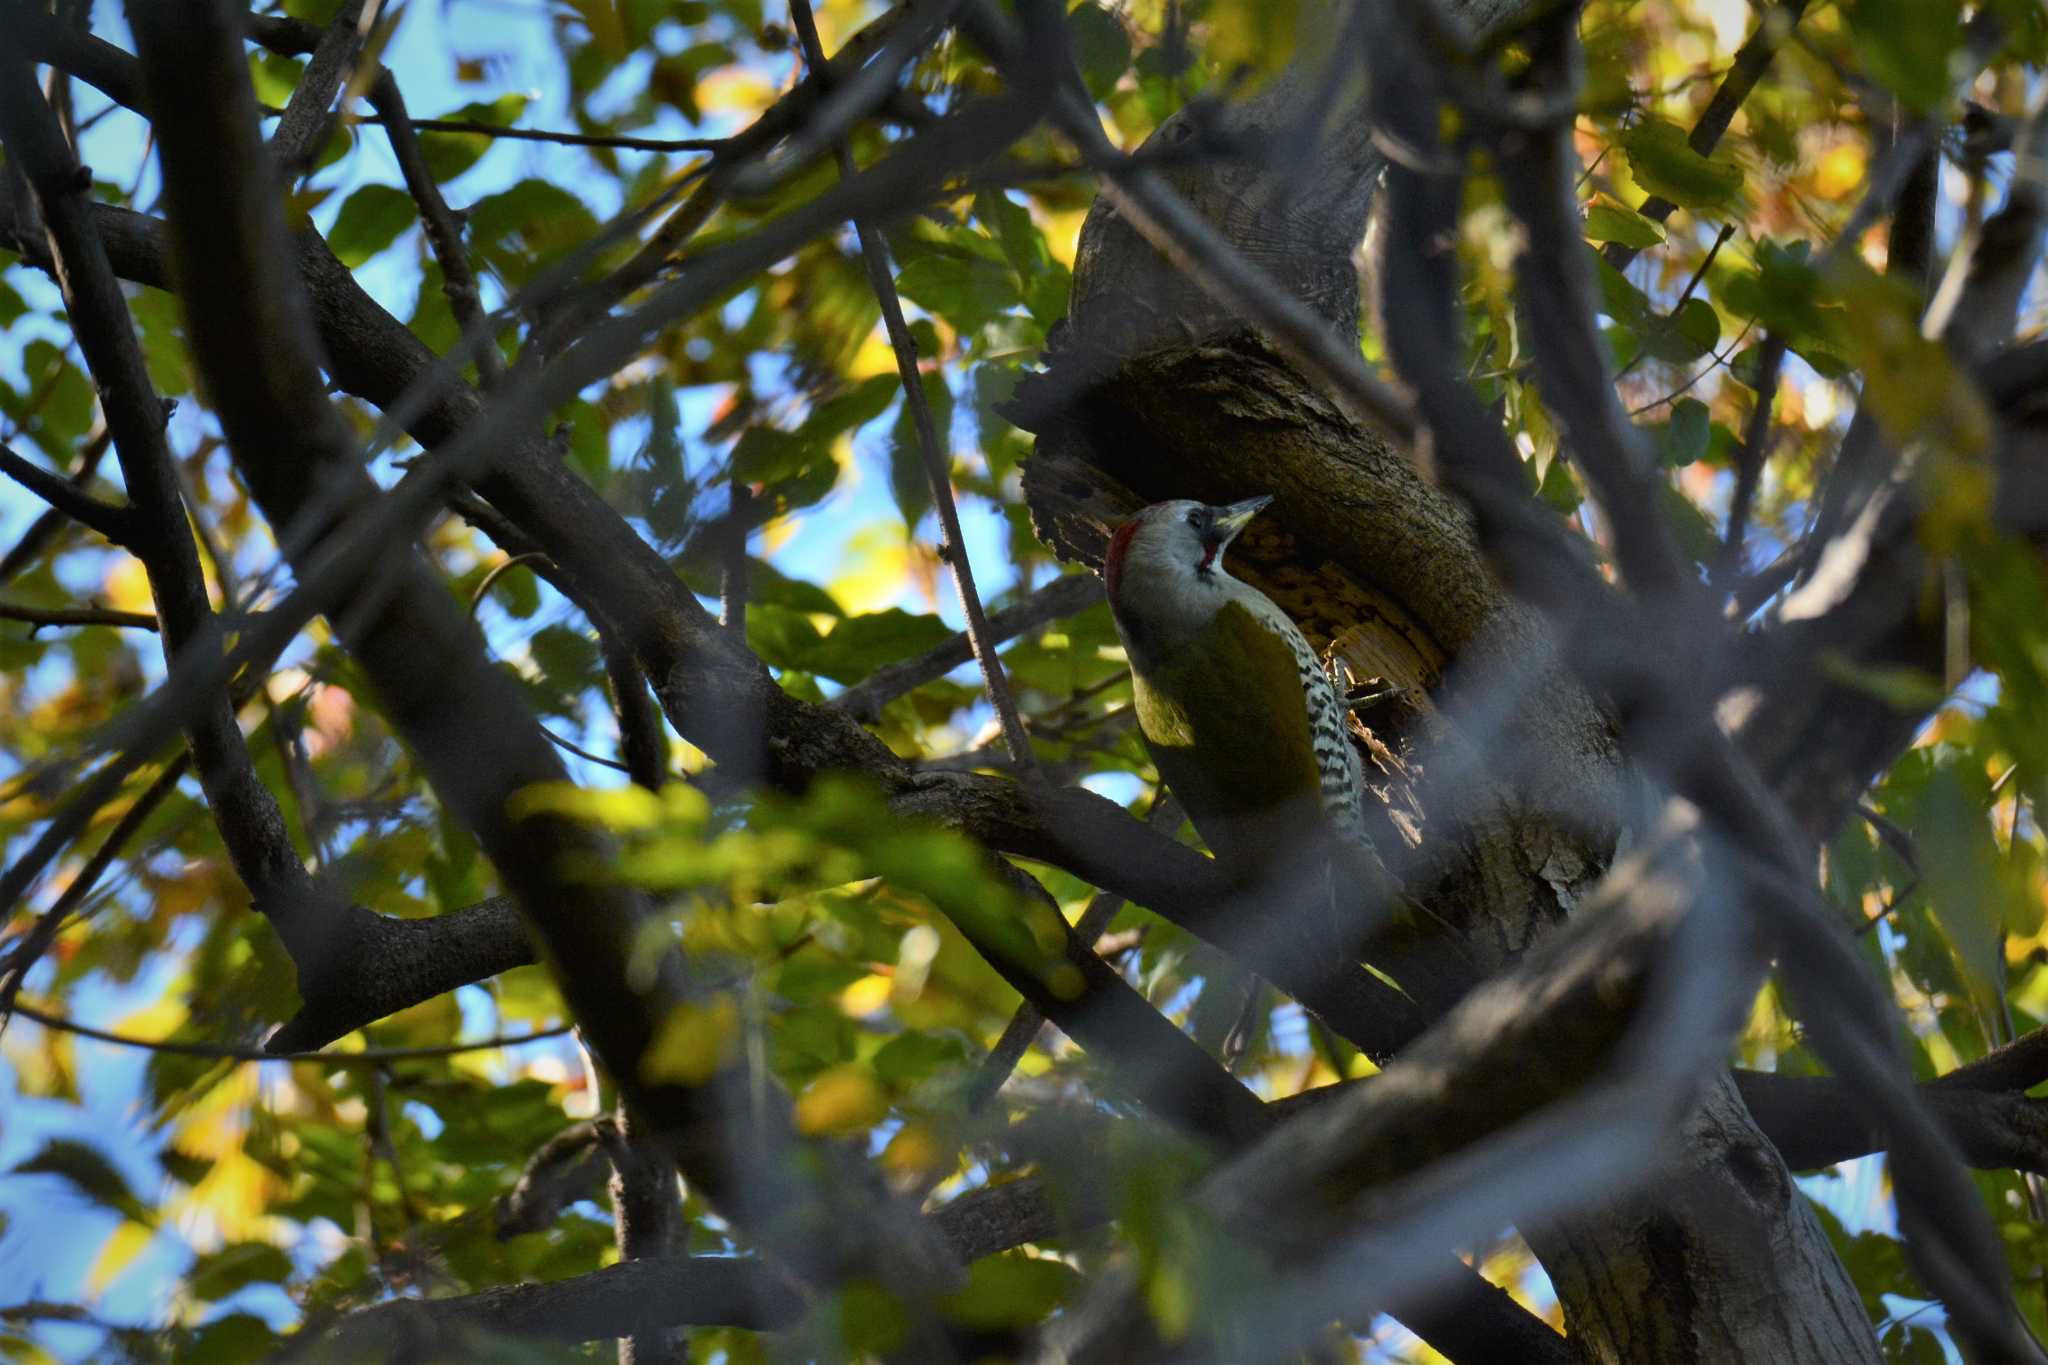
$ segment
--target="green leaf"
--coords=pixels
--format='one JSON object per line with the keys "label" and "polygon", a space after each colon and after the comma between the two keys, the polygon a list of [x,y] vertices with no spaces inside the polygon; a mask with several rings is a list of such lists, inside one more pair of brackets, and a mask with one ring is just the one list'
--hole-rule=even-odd
{"label": "green leaf", "polygon": [[823,636],[805,614],[764,602],[752,605],[745,616],[748,647],[771,667],[779,669],[807,669]]}
{"label": "green leaf", "polygon": [[285,106],[296,88],[305,66],[305,60],[257,50],[250,58],[250,69],[256,97],[260,103],[277,108]]}
{"label": "green leaf", "polygon": [[1705,299],[1693,298],[1686,301],[1674,315],[1652,317],[1641,332],[1642,343],[1652,357],[1669,364],[1688,364],[1709,354],[1718,345],[1720,337],[1720,321],[1716,310]]}
{"label": "green leaf", "polygon": [[1623,132],[1619,140],[1634,178],[1644,189],[1694,211],[1712,210],[1728,205],[1740,191],[1744,179],[1740,168],[1727,162],[1702,156],[1690,147],[1686,130],[1674,123],[1656,118],[1645,118]]}
{"label": "green leaf", "polygon": [[451,353],[461,339],[461,326],[456,320],[446,294],[444,275],[437,261],[428,260],[423,263],[412,315],[407,324],[424,345],[439,356]]}
{"label": "green leaf", "polygon": [[865,425],[883,414],[899,392],[900,384],[896,374],[874,376],[816,405],[802,425],[803,435],[814,441],[826,441]]}
{"label": "green leaf", "polygon": [[1130,66],[1132,46],[1129,34],[1118,17],[1090,0],[1069,13],[1067,22],[1074,58],[1090,94],[1099,100],[1107,96]]}
{"label": "green leaf", "polygon": [[790,577],[765,559],[753,558],[749,560],[749,595],[752,603],[766,603],[798,613],[841,616],[845,613],[829,592],[814,583]]}
{"label": "green leaf", "polygon": [[1537,490],[1538,496],[1544,503],[1563,515],[1569,516],[1577,511],[1584,498],[1564,458],[1554,456],[1547,467]]}
{"label": "green leaf", "polygon": [[2002,889],[1998,868],[1998,852],[1986,815],[1988,792],[1969,793],[1954,766],[1936,770],[1922,798],[1915,834],[1932,912],[1941,925],[1965,973],[1973,993],[1984,1004],[1993,1000],[2003,978],[2000,942]]}
{"label": "green leaf", "polygon": [[1660,485],[1666,520],[1681,550],[1695,563],[1711,563],[1721,551],[1721,538],[1712,521],[1688,498],[1667,481]]}
{"label": "green leaf", "polygon": [[1668,420],[1650,427],[1660,459],[1669,466],[1680,467],[1693,463],[1706,453],[1711,431],[1710,412],[1705,404],[1687,397],[1673,405]]}
{"label": "green leaf", "polygon": [[1642,290],[1629,281],[1596,251],[1589,247],[1601,295],[1601,311],[1618,323],[1638,329],[1652,316],[1649,300]]}
{"label": "green leaf", "polygon": [[964,336],[972,336],[991,320],[1022,303],[1015,277],[1004,266],[971,254],[933,250],[925,251],[908,262],[898,274],[898,291],[921,307],[941,317]]}
{"label": "green leaf", "polygon": [[1658,245],[1666,240],[1666,234],[1661,225],[1628,208],[1603,202],[1593,204],[1588,213],[1584,234],[1590,240],[1598,242],[1616,242],[1632,248],[1643,249]]}
{"label": "green leaf", "polygon": [[546,627],[534,634],[529,641],[529,652],[542,673],[541,688],[548,708],[564,714],[573,712],[577,697],[596,682],[600,666],[600,656],[597,644],[581,631],[560,625]]}
{"label": "green leaf", "polygon": [[118,1168],[97,1148],[76,1139],[57,1137],[47,1140],[38,1152],[14,1166],[12,1172],[18,1175],[44,1174],[58,1177],[94,1204],[109,1209],[145,1226],[154,1226],[155,1213],[136,1197]]}
{"label": "green leaf", "polygon": [[130,298],[130,308],[138,328],[151,383],[165,397],[179,397],[193,392],[192,378],[178,305],[173,295],[159,290],[141,290]]}
{"label": "green leaf", "polygon": [[186,1288],[196,1297],[209,1302],[222,1300],[253,1283],[282,1283],[291,1276],[293,1268],[290,1258],[279,1248],[263,1242],[234,1242],[198,1258],[185,1275]]}
{"label": "green leaf", "polygon": [[233,1313],[211,1321],[196,1329],[188,1345],[178,1353],[178,1358],[189,1365],[231,1365],[268,1357],[277,1345],[277,1336],[262,1319],[248,1313]]}
{"label": "green leaf", "polygon": [[964,1064],[968,1059],[968,1049],[958,1035],[914,1031],[901,1034],[887,1042],[873,1057],[872,1064],[876,1074],[884,1081],[899,1088],[906,1088],[925,1080],[941,1070]]}
{"label": "green leaf", "polygon": [[569,459],[594,484],[604,487],[610,471],[610,445],[611,423],[603,410],[585,400],[579,399],[568,404],[564,414],[570,425]]}
{"label": "green leaf", "polygon": [[822,637],[805,666],[807,670],[845,684],[856,683],[882,665],[920,653],[952,638],[953,631],[934,615],[914,615],[895,607],[883,611],[847,617]]}
{"label": "green leaf", "polygon": [[416,204],[408,193],[398,188],[369,183],[354,191],[344,202],[328,238],[329,244],[342,263],[352,268],[363,264],[390,245],[416,221]]}
{"label": "green leaf", "polygon": [[1855,49],[1868,72],[1913,109],[1929,114],[1947,105],[1956,76],[1951,67],[1964,39],[1960,0],[1855,0],[1845,8]]}
{"label": "green leaf", "polygon": [[970,1328],[991,1331],[1035,1324],[1061,1306],[1081,1283],[1080,1273],[1061,1261],[1014,1252],[984,1258],[969,1267],[967,1287],[938,1301],[941,1310],[948,1318]]}
{"label": "green leaf", "polygon": [[561,256],[585,246],[600,230],[595,216],[574,194],[549,181],[532,178],[520,181],[504,191],[478,199],[468,212],[471,240],[478,257],[515,286],[528,282],[540,267]]}
{"label": "green leaf", "polygon": [[[477,163],[494,145],[495,139],[484,133],[429,131],[420,133],[421,151],[430,173],[437,182],[445,183],[458,177]],[[439,116],[441,120],[479,124],[500,128],[513,126],[523,114],[529,101],[526,94],[510,93],[488,102],[473,102]]]}
{"label": "green leaf", "polygon": [[1295,55],[1302,12],[1301,0],[1215,0],[1208,6],[1206,55],[1227,78],[1245,70],[1260,74],[1277,71]]}

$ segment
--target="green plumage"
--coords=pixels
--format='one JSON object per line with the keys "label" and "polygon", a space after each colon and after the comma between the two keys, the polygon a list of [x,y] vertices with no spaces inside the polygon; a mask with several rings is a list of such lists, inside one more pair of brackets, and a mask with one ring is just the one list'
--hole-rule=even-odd
{"label": "green plumage", "polygon": [[1199,833],[1219,859],[1236,866],[1250,866],[1296,849],[1323,824],[1319,798],[1321,780],[1298,662],[1287,643],[1240,604],[1231,601],[1218,610],[1200,636],[1146,658],[1142,668],[1134,667],[1134,704],[1138,724],[1162,776],[1184,806]]}

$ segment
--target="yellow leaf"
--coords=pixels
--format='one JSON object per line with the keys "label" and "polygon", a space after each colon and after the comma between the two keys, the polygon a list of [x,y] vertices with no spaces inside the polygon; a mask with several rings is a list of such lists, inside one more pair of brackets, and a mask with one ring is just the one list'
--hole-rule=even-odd
{"label": "yellow leaf", "polygon": [[795,1103],[795,1119],[799,1131],[807,1135],[849,1136],[871,1127],[886,1115],[888,1108],[887,1096],[870,1072],[858,1066],[848,1064],[832,1068],[816,1077],[804,1090]]}
{"label": "yellow leaf", "polygon": [[139,559],[125,556],[117,560],[107,573],[103,583],[103,591],[108,605],[118,610],[140,612],[151,612],[154,605],[145,568]]}
{"label": "yellow leaf", "polygon": [[1822,158],[1816,170],[1814,185],[1816,193],[1826,198],[1835,199],[1843,197],[1860,186],[1865,178],[1867,158],[1863,147],[1853,142],[1845,142],[1829,150]]}
{"label": "yellow leaf", "polygon": [[670,1010],[639,1064],[642,1079],[650,1083],[675,1082],[686,1085],[700,1085],[711,1079],[737,1052],[740,1022],[738,1004],[730,994],[719,994],[701,1003],[685,1003]]}
{"label": "yellow leaf", "polygon": [[281,1231],[281,1223],[270,1211],[272,1200],[282,1196],[284,1184],[272,1171],[237,1150],[215,1160],[197,1186],[177,1205],[179,1226],[201,1242],[233,1242],[270,1239]]}
{"label": "yellow leaf", "polygon": [[167,1038],[188,1019],[189,1013],[183,1002],[167,997],[153,1004],[132,1012],[120,1020],[116,1026],[117,1031],[148,1038]]}
{"label": "yellow leaf", "polygon": [[931,1124],[920,1120],[907,1121],[888,1144],[881,1155],[882,1166],[889,1174],[904,1176],[923,1176],[937,1170],[950,1159],[950,1150],[943,1144],[937,1131]]}
{"label": "yellow leaf", "polygon": [[729,66],[708,73],[696,86],[695,93],[700,108],[706,112],[758,113],[775,99],[776,89],[762,74],[748,67]]}
{"label": "yellow leaf", "polygon": [[883,975],[870,974],[851,983],[840,992],[839,1002],[842,1012],[853,1018],[864,1018],[880,1013],[889,1003],[893,987],[892,978]]}
{"label": "yellow leaf", "polygon": [[899,526],[880,524],[865,527],[849,538],[839,558],[846,570],[826,585],[827,590],[848,614],[860,614],[878,611],[897,604],[910,577],[911,555]]}
{"label": "yellow leaf", "polygon": [[846,373],[849,380],[858,381],[877,376],[896,373],[897,367],[894,353],[881,327],[877,326],[868,334],[846,366]]}
{"label": "yellow leaf", "polygon": [[100,1250],[88,1272],[86,1287],[88,1295],[96,1298],[148,1247],[155,1235],[153,1229],[124,1219]]}
{"label": "yellow leaf", "polygon": [[515,821],[540,813],[563,815],[618,831],[639,831],[653,828],[660,823],[662,812],[661,798],[639,786],[627,785],[602,789],[582,787],[572,783],[539,783],[516,792],[507,807]]}

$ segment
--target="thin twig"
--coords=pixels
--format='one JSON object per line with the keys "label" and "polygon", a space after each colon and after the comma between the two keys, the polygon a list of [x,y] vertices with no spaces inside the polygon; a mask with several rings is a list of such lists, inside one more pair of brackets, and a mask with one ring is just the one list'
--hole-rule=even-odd
{"label": "thin twig", "polygon": [[513,556],[492,567],[473,592],[468,606],[469,614],[474,616],[489,590],[499,578],[514,568],[523,565],[545,560],[547,556],[541,551],[527,551]]}
{"label": "thin twig", "polygon": [[[0,560],[0,583],[11,581],[69,525],[74,524],[71,518],[53,508],[38,517]],[[103,459],[111,448],[111,430],[102,423],[83,450],[77,467],[67,478],[72,486],[83,489],[90,483]]]}
{"label": "thin twig", "polygon": [[192,764],[189,748],[174,758],[122,816],[65,889],[28,930],[0,970],[0,1027],[16,1003],[15,999],[29,971],[55,941],[73,913],[93,892],[103,875],[160,804],[173,792]]}
{"label": "thin twig", "polygon": [[1633,418],[1674,402],[1693,389],[1709,375],[1728,364],[1755,325],[1755,319],[1747,319],[1734,339],[1725,347],[1713,353],[1708,363],[1676,388],[1657,399],[1630,409],[1629,416]]}
{"label": "thin twig", "polygon": [[154,632],[160,630],[158,618],[151,614],[103,608],[42,608],[12,603],[0,603],[0,619],[26,622],[36,628],[60,626],[110,626],[142,629]]}
{"label": "thin twig", "polygon": [[1747,525],[1768,452],[1772,414],[1787,346],[1784,337],[1768,332],[1758,351],[1759,374],[1756,401],[1745,430],[1743,445],[1737,453],[1737,476],[1719,569],[1714,578],[1726,584],[1740,570]]}
{"label": "thin twig", "polygon": [[609,769],[631,775],[632,769],[625,763],[602,756],[580,747],[567,739],[555,733],[546,726],[540,726],[540,731],[545,738],[559,748],[565,751]]}
{"label": "thin twig", "polygon": [[[397,81],[388,69],[381,69],[369,92],[370,103],[378,112],[408,191],[419,208],[429,246],[442,271],[442,286],[453,316],[465,331],[487,327],[480,290],[466,250],[461,227],[427,165],[417,133],[417,124],[411,119]],[[483,344],[475,352],[479,375],[485,389],[495,387],[503,375],[503,362],[495,345]]]}
{"label": "thin twig", "polygon": [[[1675,326],[1680,312],[1692,296],[1717,257],[1720,250],[1735,232],[1735,223],[1725,223],[1718,232],[1714,241],[1676,299],[1666,312],[1665,319]],[[1645,345],[1639,347],[1629,361],[1618,370],[1615,377],[1617,381],[1631,372],[1649,353],[1649,347]]]}
{"label": "thin twig", "polygon": [[[498,139],[530,141],[572,146],[669,153],[717,152],[732,140],[727,138],[662,139],[619,134],[593,134],[499,126],[468,120],[436,118],[413,118],[410,124],[416,131],[476,135]],[[352,114],[349,122],[385,125],[389,120],[385,114]]]}
{"label": "thin twig", "polygon": [[0,471],[50,505],[52,509],[96,531],[114,544],[126,544],[133,534],[133,520],[128,508],[102,501],[85,492],[78,480],[59,475],[27,459],[4,445],[0,445]]}
{"label": "thin twig", "polygon": [[563,1024],[518,1035],[497,1036],[472,1042],[412,1047],[366,1049],[360,1052],[317,1051],[269,1053],[257,1048],[208,1043],[147,1039],[89,1026],[15,1000],[12,1012],[43,1026],[109,1044],[165,1054],[241,1063],[312,1063],[341,1066],[381,1066],[392,1062],[431,1059],[522,1045],[562,1036],[570,1032],[574,1025]]}
{"label": "thin twig", "polygon": [[[1023,774],[1036,774],[1036,766],[1028,737],[993,642],[975,582],[955,502],[948,464],[924,390],[915,342],[910,333],[893,280],[886,244],[872,222],[858,215],[853,221],[870,284],[876,297],[891,344],[941,528],[940,555],[951,567],[971,647],[981,668],[988,697],[999,718],[1012,761]],[[791,0],[790,13],[813,78],[825,83],[832,78],[808,0]],[[853,180],[858,173],[849,147],[842,140],[834,147],[842,180]]]}

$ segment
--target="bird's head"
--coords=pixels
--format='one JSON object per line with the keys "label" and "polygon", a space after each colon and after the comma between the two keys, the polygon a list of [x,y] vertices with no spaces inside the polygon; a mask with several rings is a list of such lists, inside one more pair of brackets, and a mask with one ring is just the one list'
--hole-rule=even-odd
{"label": "bird's head", "polygon": [[1262,496],[1227,505],[1213,506],[1190,500],[1166,501],[1146,507],[1114,532],[1104,557],[1104,577],[1111,606],[1121,611],[1136,605],[1139,598],[1149,600],[1202,598],[1235,582],[1222,566],[1222,553],[1252,518],[1274,499]]}

